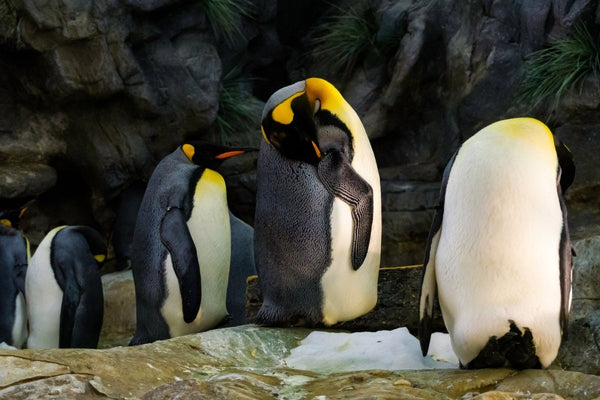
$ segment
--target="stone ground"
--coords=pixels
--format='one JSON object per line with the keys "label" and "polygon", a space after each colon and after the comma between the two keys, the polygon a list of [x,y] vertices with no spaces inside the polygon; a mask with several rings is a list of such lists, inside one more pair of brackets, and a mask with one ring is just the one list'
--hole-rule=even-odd
{"label": "stone ground", "polygon": [[570,399],[585,400],[600,399],[600,377],[581,373],[553,369],[517,371],[507,369],[467,371],[455,370],[392,371],[374,370],[327,374],[287,368],[283,360],[311,331],[297,328],[277,329],[246,325],[240,327],[220,329],[135,347],[118,347],[102,350],[84,350],[80,349],[0,351],[0,399],[167,399],[209,399],[220,398],[243,399],[485,399]]}

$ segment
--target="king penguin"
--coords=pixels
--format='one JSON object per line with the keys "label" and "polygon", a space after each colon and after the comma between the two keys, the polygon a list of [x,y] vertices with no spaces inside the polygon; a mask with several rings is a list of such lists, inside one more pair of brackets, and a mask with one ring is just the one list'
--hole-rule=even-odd
{"label": "king penguin", "polygon": [[235,149],[214,145],[185,143],[160,161],[149,180],[138,214],[132,242],[132,269],[136,294],[136,331],[129,345],[136,345],[212,329],[227,317],[226,300],[231,251],[230,223],[225,182],[222,176],[214,170],[224,159],[241,154],[252,149]]}
{"label": "king penguin", "polygon": [[86,226],[60,226],[50,231],[38,246],[30,262],[25,279],[25,289],[30,332],[27,342],[27,347],[33,349],[56,348],[97,348],[102,323],[104,307],[100,268],[105,259],[107,251],[103,238],[96,230]]}
{"label": "king penguin", "polygon": [[261,144],[257,168],[257,191],[255,221],[255,261],[264,301],[256,317],[256,322],[267,325],[332,325],[339,322],[351,320],[370,311],[376,303],[381,241],[381,205],[380,182],[376,161],[367,135],[357,114],[332,84],[320,78],[309,78],[278,90],[266,102],[262,116],[261,129],[265,140]]}
{"label": "king penguin", "polygon": [[447,165],[443,177],[439,202],[427,242],[420,300],[420,341],[423,354],[427,353],[431,332],[430,325],[434,300],[437,291],[444,321],[454,350],[463,368],[510,367],[519,369],[548,367],[556,357],[562,336],[566,332],[571,300],[572,254],[563,193],[573,179],[574,165],[565,146],[559,148],[562,154],[568,153],[566,167],[562,170],[551,130],[540,121],[530,118],[516,118],[496,122],[486,127],[464,142]]}
{"label": "king penguin", "polygon": [[28,240],[16,229],[14,222],[2,215],[0,221],[0,341],[17,348],[21,348],[25,342],[28,333],[25,297],[25,276],[30,255],[30,248]]}

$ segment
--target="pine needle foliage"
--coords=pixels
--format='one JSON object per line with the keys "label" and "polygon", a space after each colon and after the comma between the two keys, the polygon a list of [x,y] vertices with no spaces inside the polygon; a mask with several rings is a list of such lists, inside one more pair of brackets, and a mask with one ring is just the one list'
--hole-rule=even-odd
{"label": "pine needle foliage", "polygon": [[240,132],[250,130],[258,129],[263,106],[263,103],[250,94],[250,79],[242,75],[241,67],[235,66],[222,76],[222,85],[219,97],[219,109],[216,120],[216,128],[222,143],[227,145],[228,139]]}
{"label": "pine needle foliage", "polygon": [[243,36],[241,29],[240,21],[242,17],[252,18],[252,13],[255,8],[253,3],[249,0],[204,0],[202,3],[211,32],[216,39],[223,39],[230,45],[234,43],[237,37]]}
{"label": "pine needle foliage", "polygon": [[581,90],[583,81],[589,74],[593,74],[597,77],[600,72],[600,42],[598,36],[594,37],[583,23],[575,27],[571,35],[554,40],[549,47],[533,52],[525,65],[525,75],[519,97],[520,101],[530,105],[534,108],[547,101],[553,99],[552,108],[556,107],[563,95],[569,91],[577,88]]}
{"label": "pine needle foliage", "polygon": [[313,57],[319,59],[321,64],[330,66],[334,73],[341,73],[347,77],[356,66],[359,61],[368,58],[380,58],[385,56],[400,42],[398,37],[387,37],[379,39],[377,35],[380,25],[376,7],[368,2],[364,2],[345,10],[336,5],[332,5],[337,14],[324,18],[314,31],[309,44],[312,49]]}

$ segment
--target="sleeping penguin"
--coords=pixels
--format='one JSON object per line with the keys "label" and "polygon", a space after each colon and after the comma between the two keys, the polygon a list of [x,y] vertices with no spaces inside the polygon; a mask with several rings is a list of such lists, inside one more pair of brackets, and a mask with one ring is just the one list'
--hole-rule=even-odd
{"label": "sleeping penguin", "polygon": [[214,328],[227,317],[226,301],[231,252],[230,221],[225,182],[222,176],[214,170],[223,160],[252,149],[236,149],[207,144],[187,144],[181,146],[162,160],[155,169],[148,183],[138,214],[132,242],[132,266],[136,295],[136,331],[129,345],[136,345],[202,331]]}
{"label": "sleeping penguin", "polygon": [[257,193],[255,219],[255,260],[264,302],[256,317],[258,323],[269,325],[305,324],[310,326],[323,324],[328,326],[353,319],[370,311],[376,304],[381,241],[381,199],[378,169],[367,135],[358,116],[333,85],[323,79],[310,78],[280,89],[271,96],[264,107],[261,128],[265,140],[261,144],[257,168]]}
{"label": "sleeping penguin", "polygon": [[25,300],[25,277],[30,253],[28,240],[16,228],[16,224],[10,216],[3,212],[0,216],[0,329],[0,341],[17,348],[21,348],[27,337],[28,330],[27,325],[27,314]]}
{"label": "sleeping penguin", "polygon": [[431,332],[430,324],[436,291],[454,351],[464,368],[509,367],[518,369],[548,367],[556,357],[561,341],[561,335],[566,333],[571,297],[572,254],[563,193],[572,181],[575,168],[567,148],[563,145],[558,146],[558,157],[552,134],[546,125],[532,118],[516,118],[496,122],[478,132],[460,147],[448,164],[443,176],[439,205],[434,218],[427,244],[420,301],[420,340],[423,354],[427,353]]}
{"label": "sleeping penguin", "polygon": [[104,305],[100,269],[105,259],[107,250],[103,239],[97,231],[87,226],[60,226],[50,231],[41,242],[30,261],[25,280],[25,289],[30,332],[26,346],[33,349],[54,348],[96,348],[102,326]]}

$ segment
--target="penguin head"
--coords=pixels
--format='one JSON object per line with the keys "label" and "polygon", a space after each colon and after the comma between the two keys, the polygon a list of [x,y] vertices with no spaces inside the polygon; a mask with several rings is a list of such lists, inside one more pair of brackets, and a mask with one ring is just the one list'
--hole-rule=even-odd
{"label": "penguin head", "polygon": [[0,212],[0,224],[7,227],[11,228],[18,229],[20,220],[26,212],[28,205],[33,201],[30,200],[23,204],[7,204],[3,206]]}
{"label": "penguin head", "polygon": [[213,169],[217,167],[226,159],[252,151],[256,151],[258,149],[247,147],[231,147],[208,143],[198,142],[191,142],[183,144],[180,148],[192,163],[208,168]]}
{"label": "penguin head", "polygon": [[344,152],[352,157],[353,128],[358,124],[362,127],[355,112],[331,83],[319,78],[309,78],[278,90],[267,101],[262,114],[261,129],[264,139],[273,146],[284,156],[291,159],[302,161],[315,165],[329,151],[333,149]]}

